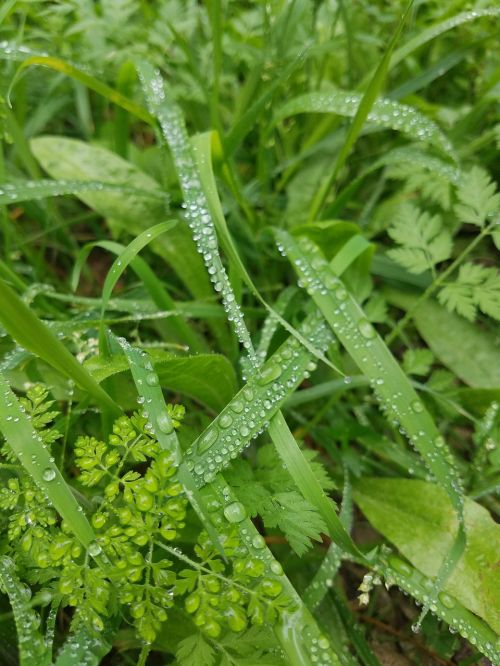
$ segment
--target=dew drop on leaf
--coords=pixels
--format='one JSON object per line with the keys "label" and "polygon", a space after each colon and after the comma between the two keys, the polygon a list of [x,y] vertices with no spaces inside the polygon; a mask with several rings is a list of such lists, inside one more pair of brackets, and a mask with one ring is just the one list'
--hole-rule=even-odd
{"label": "dew drop on leaf", "polygon": [[54,480],[56,476],[56,471],[52,468],[48,467],[42,472],[42,476],[43,480],[49,482]]}
{"label": "dew drop on leaf", "polygon": [[224,509],[224,514],[227,520],[231,523],[236,523],[240,522],[245,519],[247,514],[245,508],[241,502],[236,501],[228,505]]}

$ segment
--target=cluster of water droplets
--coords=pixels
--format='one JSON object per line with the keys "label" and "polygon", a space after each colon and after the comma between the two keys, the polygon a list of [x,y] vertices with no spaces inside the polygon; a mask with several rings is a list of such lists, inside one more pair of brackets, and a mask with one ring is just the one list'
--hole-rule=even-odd
{"label": "cluster of water droplets", "polygon": [[[291,336],[280,348],[237,394],[205,431],[186,452],[184,460],[189,470],[193,472],[197,484],[201,486],[214,480],[216,474],[230,463],[256,437],[268,427],[269,421],[289,394],[316,368],[316,364],[295,338]],[[317,312],[305,319],[299,332],[320,350],[326,349],[331,339],[331,334],[323,319]]]}
{"label": "cluster of water droplets", "polygon": [[201,254],[214,288],[221,295],[223,306],[239,340],[247,352],[253,369],[258,367],[258,360],[253,349],[251,338],[245,323],[241,309],[236,299],[218,250],[218,242],[215,228],[196,166],[191,145],[180,109],[172,100],[167,100],[160,72],[156,69],[149,78],[140,70],[142,84],[145,91],[150,111],[158,118],[163,133],[168,143],[178,175],[184,199],[183,208],[199,253]]}

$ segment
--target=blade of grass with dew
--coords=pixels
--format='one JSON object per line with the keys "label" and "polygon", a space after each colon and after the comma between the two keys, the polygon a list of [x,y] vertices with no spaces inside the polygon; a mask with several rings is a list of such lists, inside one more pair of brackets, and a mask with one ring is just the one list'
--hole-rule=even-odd
{"label": "blade of grass with dew", "polygon": [[[284,401],[315,366],[308,352],[301,347],[292,335],[263,366],[259,374],[255,374],[186,452],[185,463],[192,471],[197,485],[201,486],[214,480],[216,474],[223,469],[249,445],[251,440],[267,428],[277,450],[301,493],[318,510],[326,524],[330,535],[341,547],[352,553],[359,553],[358,549],[339,521],[332,500],[326,495],[296,442],[279,410]],[[306,319],[301,328],[304,335],[310,336],[319,348],[326,347],[332,338],[316,314]]]}
{"label": "blade of grass with dew", "polygon": [[[448,155],[453,149],[449,141],[436,123],[412,107],[385,98],[375,100],[365,118],[365,122],[370,122],[378,126],[395,130],[403,133],[413,140],[429,143]],[[335,114],[347,117],[355,117],[363,96],[359,92],[337,90],[330,93],[314,92],[305,94],[287,101],[276,113],[271,126],[272,127],[287,117],[304,113]]]}
{"label": "blade of grass with dew", "polygon": [[246,285],[251,292],[275,319],[313,355],[335,371],[340,372],[319,349],[315,348],[308,339],[301,335],[299,331],[289,324],[276,309],[267,303],[258,290],[245,267],[240,257],[236,246],[229,231],[223,212],[217,189],[212,164],[211,147],[212,149],[211,132],[194,136],[191,141],[194,149],[194,155],[198,169],[198,173],[203,191],[210,214],[222,247],[238,275]]}
{"label": "blade of grass with dew", "polygon": [[17,578],[14,561],[10,557],[3,555],[0,559],[0,590],[6,593],[10,602],[19,638],[18,643],[20,666],[51,666],[52,662],[51,653],[51,645],[47,645],[39,630],[40,618],[38,614],[30,605],[31,593],[28,587]]}
{"label": "blade of grass with dew", "polygon": [[[136,256],[129,264],[143,284],[153,301],[161,311],[174,313],[177,308],[176,303],[170,296],[150,266],[141,257]],[[175,335],[177,340],[184,343],[194,352],[202,352],[207,351],[207,346],[204,340],[192,330],[182,317],[172,317],[161,330],[165,334],[171,333]],[[71,277],[71,287],[74,292],[77,288],[82,268],[93,248],[98,247],[119,255],[126,249],[124,245],[111,241],[97,241],[84,245],[76,257]]]}
{"label": "blade of grass with dew", "polygon": [[34,429],[27,415],[0,371],[0,430],[11,448],[18,457],[20,462],[37,485],[44,491],[54,507],[65,521],[70,525],[73,532],[86,549],[94,539],[94,533],[71,491],[50,455],[49,451],[44,447],[41,439]]}
{"label": "blade of grass with dew", "polygon": [[98,635],[91,635],[84,627],[80,627],[70,634],[59,651],[54,662],[54,666],[75,666],[75,664],[81,664],[81,666],[97,666],[101,663],[103,658],[111,651],[112,645]]}
{"label": "blade of grass with dew", "polygon": [[[182,460],[182,450],[164,399],[158,376],[155,371],[147,353],[134,348],[123,338],[117,338],[110,333],[108,333],[115,349],[120,349],[125,355],[136,386],[143,415],[148,419],[147,427],[154,435],[162,448],[168,451],[173,455],[175,463],[179,466]],[[224,558],[224,551],[217,533],[209,518],[208,511],[191,474],[187,468],[180,466],[178,472],[178,476],[187,496],[218,551]]]}
{"label": "blade of grass with dew", "polygon": [[471,21],[481,18],[490,17],[494,17],[500,15],[500,8],[490,7],[488,8],[471,10],[460,13],[450,18],[432,25],[425,29],[420,31],[416,36],[410,39],[404,44],[393,52],[391,58],[389,67],[391,69],[406,58],[416,50],[422,46],[445,32],[465,23]]}
{"label": "blade of grass with dew", "polygon": [[[431,612],[448,624],[452,630],[458,633],[486,656],[494,664],[500,663],[500,654],[498,636],[487,624],[473,613],[462,606],[455,597],[445,592],[440,592],[437,598],[432,601]],[[384,578],[387,585],[396,585],[402,590],[424,605],[428,603],[429,590],[433,587],[434,581],[413,567],[405,560],[394,554],[382,554],[373,563],[373,569]],[[413,625],[414,630],[418,630],[418,626]]]}
{"label": "blade of grass with dew", "polygon": [[[188,212],[188,220],[200,252],[203,256],[216,291],[221,291],[225,309],[238,338],[247,352],[252,377],[261,365],[254,351],[250,336],[218,251],[216,229],[191,147],[181,111],[166,92],[161,76],[147,62],[142,62],[137,66],[151,112],[157,116],[163,133],[170,147],[185,199],[185,205]],[[301,491],[318,504],[317,508],[327,522],[333,538],[339,541],[353,552],[359,552],[343,528],[334,510],[333,505],[322,490],[283,419],[278,419],[273,433],[281,433],[275,443],[285,461],[288,455],[293,462],[292,475],[300,470],[301,474],[294,479]],[[203,480],[206,484],[214,475],[218,463],[209,451],[205,467],[199,459],[195,464],[192,460],[193,470],[204,468]],[[242,274],[246,272],[229,235],[225,222],[222,218],[217,229],[226,239],[227,246],[234,249],[234,256]],[[258,380],[263,385],[273,382],[282,372],[280,365],[276,365],[261,373]],[[309,340],[315,334],[314,327],[308,327],[307,334],[299,337],[307,347],[311,346]],[[243,432],[235,433],[236,440],[239,435],[247,438],[251,431],[250,425],[242,424]],[[272,399],[277,402],[277,396],[270,393],[267,402],[273,405]],[[212,437],[212,445],[217,437],[216,429],[207,435]],[[226,414],[231,426],[235,417]],[[203,453],[203,448],[200,443],[197,447],[197,453]],[[217,218],[221,217],[222,213],[219,205]],[[322,344],[322,338],[318,334],[318,342]],[[266,413],[266,407],[263,403],[264,417]],[[205,440],[204,447],[211,448]],[[282,319],[274,310],[275,317]],[[226,455],[226,464],[231,459]],[[316,350],[317,345],[311,347]],[[291,378],[292,385],[295,380]]]}
{"label": "blade of grass with dew", "polygon": [[141,190],[125,184],[118,184],[99,181],[84,181],[80,180],[70,181],[34,180],[0,184],[0,204],[12,204],[51,197],[77,195],[81,193],[110,191],[120,194],[132,194],[142,198],[149,197],[168,203],[168,197],[158,190]]}
{"label": "blade of grass with dew", "polygon": [[95,381],[85,368],[77,361],[56,336],[28,307],[0,277],[0,322],[15,341],[41,358],[53,367],[71,379],[91,396],[99,406],[108,410],[115,415],[119,415],[122,411],[109,396]]}
{"label": "blade of grass with dew", "polygon": [[258,364],[240,306],[236,301],[232,288],[218,250],[217,237],[208,206],[201,184],[181,111],[167,93],[160,73],[144,60],[138,64],[139,75],[149,109],[158,120],[163,135],[166,140],[171,152],[183,195],[187,219],[199,252],[203,257],[215,290],[221,294],[223,304],[238,339],[246,350],[251,365],[257,369]]}
{"label": "blade of grass with dew", "polygon": [[[129,243],[113,262],[107,273],[102,290],[101,301],[101,308],[100,317],[102,322],[110,298],[113,290],[118,280],[122,274],[142,249],[159,236],[173,228],[177,224],[177,220],[171,220],[169,221],[160,223],[148,229],[143,232]],[[106,355],[107,350],[104,325],[101,323],[99,330],[99,347],[102,354]]]}
{"label": "blade of grass with dew", "polygon": [[215,493],[221,508],[216,512],[222,515],[223,523],[227,521],[226,514],[231,516],[235,504],[240,508],[238,519],[235,523],[241,540],[251,558],[262,563],[265,578],[279,583],[291,602],[290,607],[283,615],[279,624],[273,629],[285,652],[291,666],[309,666],[322,664],[330,666],[340,666],[340,661],[337,655],[341,650],[334,635],[330,642],[322,632],[316,621],[285,574],[281,566],[265,543],[252,521],[245,513],[234,492],[225,481],[222,475],[218,474],[212,482],[206,485],[202,492]]}
{"label": "blade of grass with dew", "polygon": [[318,189],[311,204],[307,221],[312,222],[318,217],[325,203],[329,193],[346,161],[353,147],[382,88],[389,66],[391,56],[402,31],[406,18],[413,3],[413,0],[409,4],[397,27],[393,36],[383,56],[360,101],[344,142],[338,154],[331,174]]}
{"label": "blade of grass with dew", "polygon": [[342,282],[333,272],[316,245],[306,238],[294,239],[285,231],[275,230],[281,251],[287,255],[308,292],[340,341],[363,373],[369,378],[376,396],[383,410],[394,424],[398,424],[404,431],[411,444],[418,450],[430,471],[449,496],[458,518],[459,524],[454,543],[443,563],[437,576],[434,589],[429,592],[429,600],[422,612],[423,617],[457,563],[465,548],[465,534],[463,516],[463,498],[461,482],[455,469],[451,455],[433,420],[394,357],[368,320],[360,307],[345,288]]}

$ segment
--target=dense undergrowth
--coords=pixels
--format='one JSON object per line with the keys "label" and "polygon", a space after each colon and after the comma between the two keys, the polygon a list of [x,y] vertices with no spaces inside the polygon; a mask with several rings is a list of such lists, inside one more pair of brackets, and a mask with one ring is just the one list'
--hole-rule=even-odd
{"label": "dense undergrowth", "polygon": [[263,2],[101,0],[5,1],[0,8],[0,214],[1,236],[0,272],[0,664],[5,665],[175,664],[179,666],[443,664],[499,664],[498,501],[500,412],[500,276],[498,270],[500,199],[495,183],[499,141],[498,9],[488,2],[356,2],[299,0]]}

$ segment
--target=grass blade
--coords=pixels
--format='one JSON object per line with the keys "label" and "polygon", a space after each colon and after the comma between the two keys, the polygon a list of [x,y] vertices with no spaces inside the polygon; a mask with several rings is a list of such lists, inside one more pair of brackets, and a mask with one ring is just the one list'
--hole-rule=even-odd
{"label": "grass blade", "polygon": [[41,439],[32,426],[24,410],[0,371],[0,430],[22,465],[40,488],[44,491],[54,507],[65,521],[71,526],[73,532],[85,548],[94,540],[94,533],[71,491],[50,455],[49,451],[43,446]]}
{"label": "grass blade", "polygon": [[[452,146],[437,124],[410,106],[402,104],[386,98],[375,100],[363,122],[370,122],[378,126],[395,130],[401,132],[414,141],[424,141],[434,146],[447,155],[453,151]],[[338,90],[332,93],[312,92],[290,100],[278,110],[273,120],[273,126],[287,117],[303,113],[335,114],[347,117],[355,117],[363,96],[355,91],[344,91]]]}
{"label": "grass blade", "polygon": [[73,633],[71,633],[60,650],[54,663],[54,666],[74,666],[77,662],[86,666],[98,666],[103,658],[110,652],[112,646],[99,635],[93,635],[92,637],[84,627],[80,627]]}
{"label": "grass blade", "polygon": [[[428,468],[446,492],[459,519],[459,525],[455,541],[437,576],[434,590],[429,597],[435,598],[463,552],[465,545],[465,535],[463,517],[463,498],[461,482],[454,467],[452,458],[432,418],[394,357],[368,320],[359,305],[347,291],[342,282],[333,272],[316,245],[306,238],[294,239],[284,231],[277,231],[276,235],[282,251],[287,254],[305,287],[338,338],[360,369],[370,380],[377,398],[387,416],[402,428],[410,442],[421,455]],[[430,600],[424,608],[423,615],[428,611]]]}
{"label": "grass blade", "polygon": [[57,370],[70,378],[93,398],[97,404],[118,416],[121,412],[120,408],[98,384],[87,371],[72,355],[55,335],[26,305],[0,277],[0,321],[11,337],[18,343],[41,358]]}
{"label": "grass blade", "polygon": [[365,123],[379,93],[383,85],[389,66],[391,56],[403,28],[407,16],[412,5],[411,1],[406,11],[402,17],[380,63],[377,68],[367,88],[360,101],[344,142],[338,154],[331,174],[318,190],[312,201],[308,216],[308,222],[315,221],[325,203],[331,188],[344,165]]}
{"label": "grass blade", "polygon": [[109,270],[106,276],[102,291],[101,310],[101,324],[99,330],[99,337],[101,353],[105,353],[107,349],[103,321],[108,302],[115,285],[122,274],[128,266],[142,249],[159,236],[169,230],[177,224],[176,219],[171,221],[160,223],[143,232],[129,243],[114,261]]}
{"label": "grass blade", "polygon": [[51,666],[51,646],[46,644],[44,638],[39,630],[40,618],[36,612],[29,604],[31,593],[28,587],[17,578],[15,571],[15,565],[11,557],[3,556],[0,559],[0,589],[7,594],[11,605],[19,639],[18,643],[19,649],[19,660],[20,666]]}

